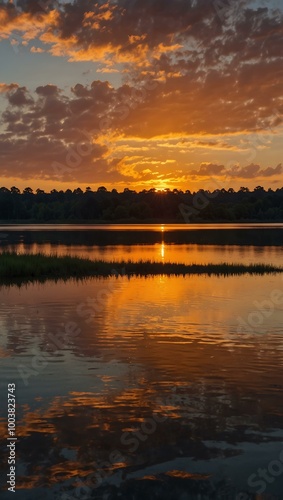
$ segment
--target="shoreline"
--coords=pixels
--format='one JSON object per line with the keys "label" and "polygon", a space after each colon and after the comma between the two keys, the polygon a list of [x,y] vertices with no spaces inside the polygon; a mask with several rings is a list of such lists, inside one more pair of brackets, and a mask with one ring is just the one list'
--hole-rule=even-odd
{"label": "shoreline", "polygon": [[166,225],[179,225],[183,226],[206,225],[212,225],[219,224],[223,225],[244,224],[283,224],[283,220],[272,220],[268,219],[264,220],[253,219],[237,220],[230,221],[228,220],[195,220],[191,222],[187,222],[182,220],[169,220],[165,221],[161,219],[147,219],[143,220],[139,219],[130,219],[107,220],[95,219],[86,221],[85,219],[63,220],[33,220],[29,219],[25,220],[21,219],[15,219],[11,220],[3,219],[0,222],[0,226],[11,226],[15,225],[22,226],[44,225],[42,226],[55,225],[83,225],[87,226],[96,225],[109,225],[113,226],[118,225],[153,225],[157,224]]}

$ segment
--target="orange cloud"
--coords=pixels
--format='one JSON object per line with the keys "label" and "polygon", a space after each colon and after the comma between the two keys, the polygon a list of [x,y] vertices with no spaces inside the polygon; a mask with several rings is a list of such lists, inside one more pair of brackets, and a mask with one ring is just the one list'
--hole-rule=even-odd
{"label": "orange cloud", "polygon": [[[74,159],[82,142],[93,144],[92,154],[80,155],[76,169],[67,167],[59,177],[60,182],[91,181],[122,184],[147,183],[166,178],[168,182],[181,183],[192,174],[197,182],[214,170],[220,177],[219,165],[239,165],[234,170],[235,178],[275,177],[279,172],[268,165],[278,165],[280,152],[278,142],[283,122],[282,83],[283,76],[282,67],[283,17],[281,11],[273,12],[272,6],[260,9],[243,0],[239,18],[229,19],[226,25],[221,24],[213,7],[205,0],[196,0],[193,8],[186,0],[157,2],[123,0],[123,4],[110,0],[101,4],[86,0],[60,3],[60,9],[38,10],[33,2],[21,2],[21,9],[7,2],[0,7],[1,38],[19,37],[32,53],[49,52],[50,56],[65,57],[70,61],[95,61],[100,63],[96,79],[89,85],[83,85],[79,80],[63,92],[55,85],[40,85],[33,96],[23,84],[0,83],[0,93],[7,98],[7,108],[3,111],[0,141],[0,155],[4,175],[21,175],[25,178],[36,177],[48,181],[54,178],[53,161],[66,166],[67,153],[72,150]],[[122,72],[125,83],[114,86],[98,80],[98,75]],[[259,170],[249,166],[261,162]],[[210,168],[199,167],[206,162]]]}
{"label": "orange cloud", "polygon": [[0,83],[0,93],[5,93],[9,92],[18,88],[20,86],[16,83],[7,84],[5,83]]}
{"label": "orange cloud", "polygon": [[43,31],[47,29],[56,24],[59,18],[59,14],[55,9],[49,12],[41,15],[34,16],[30,13],[26,12],[14,13],[14,15],[8,15],[8,11],[0,8],[0,25],[1,29],[0,36],[0,40],[9,38],[9,36],[15,32],[21,33],[21,35],[24,41],[28,41],[33,40]]}
{"label": "orange cloud", "polygon": [[33,53],[43,53],[44,51],[45,50],[39,47],[33,47],[35,46],[31,47],[30,51]]}

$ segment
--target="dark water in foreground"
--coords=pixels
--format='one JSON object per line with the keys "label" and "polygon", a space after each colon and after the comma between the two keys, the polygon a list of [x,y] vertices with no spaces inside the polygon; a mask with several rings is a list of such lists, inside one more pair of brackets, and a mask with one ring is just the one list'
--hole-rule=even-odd
{"label": "dark water in foreground", "polygon": [[[1,416],[0,421],[2,498],[81,500],[89,498],[102,499],[169,499],[180,500],[201,499],[266,500],[283,498],[283,281],[281,275],[230,277],[169,277],[89,279],[81,282],[35,284],[1,289],[1,333],[0,342],[1,364]],[[204,230],[168,232],[166,226],[163,230],[147,231],[153,239],[143,243],[144,232],[102,231],[56,231],[9,231],[2,247],[26,251],[37,251],[78,254],[109,259],[138,258],[187,262],[266,262],[283,265],[281,228],[267,229],[210,229],[210,245],[201,241]],[[7,383],[16,383],[17,413],[17,493],[12,497],[7,491]]]}

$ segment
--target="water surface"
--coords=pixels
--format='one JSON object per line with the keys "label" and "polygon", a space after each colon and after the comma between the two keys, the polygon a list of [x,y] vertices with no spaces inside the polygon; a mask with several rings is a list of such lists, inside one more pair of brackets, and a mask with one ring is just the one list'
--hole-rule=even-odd
{"label": "water surface", "polygon": [[[17,387],[17,492],[13,497],[25,500],[58,498],[64,500],[89,498],[128,499],[150,498],[165,499],[283,499],[283,469],[279,475],[283,436],[283,405],[282,401],[283,375],[283,281],[280,274],[262,276],[208,277],[204,276],[131,278],[123,277],[27,285],[22,287],[1,287],[1,401],[6,401],[7,383],[15,382]],[[147,258],[185,262],[267,262],[278,265],[282,260],[281,227],[266,229],[265,246],[258,228],[221,229],[223,244],[219,243],[219,231],[210,229],[211,239],[208,245],[178,239],[190,232],[149,231],[162,241],[140,242],[145,232],[133,231],[134,237],[121,231],[99,230],[110,241],[99,240],[95,231],[45,231],[42,227],[32,231],[19,229],[8,234],[1,248],[13,248],[19,251],[68,253],[110,259]],[[5,406],[1,407],[0,427],[3,457],[1,472],[6,475],[6,455],[7,420]],[[259,469],[267,468],[272,462],[275,473],[268,483],[257,477]],[[189,233],[195,238],[204,236],[201,228]],[[3,483],[2,499],[11,498]],[[246,231],[246,245],[241,231]]]}

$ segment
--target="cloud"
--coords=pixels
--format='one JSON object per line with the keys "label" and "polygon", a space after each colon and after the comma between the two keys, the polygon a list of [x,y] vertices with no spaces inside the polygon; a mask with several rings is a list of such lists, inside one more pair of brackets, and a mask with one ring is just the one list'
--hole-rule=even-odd
{"label": "cloud", "polygon": [[282,164],[279,164],[275,167],[271,167],[263,168],[257,164],[251,164],[244,166],[238,166],[236,165],[231,168],[226,168],[224,165],[207,163],[200,164],[199,170],[192,170],[191,173],[194,177],[227,177],[227,176],[236,179],[249,179],[266,178],[274,176],[280,176],[283,172]]}
{"label": "cloud", "polygon": [[[191,127],[178,129],[177,115],[169,100],[164,104],[165,110],[170,105],[170,112],[167,120],[158,104],[165,85],[160,83],[151,90],[139,89],[126,84],[114,89],[109,83],[95,80],[89,86],[78,83],[65,93],[56,85],[50,84],[38,86],[32,96],[27,89],[16,84],[1,84],[6,93],[8,105],[2,116],[2,121],[6,128],[0,139],[1,149],[0,159],[4,167],[4,175],[13,172],[45,179],[59,178],[65,181],[102,179],[104,173],[106,177],[125,183],[146,181],[149,174],[146,170],[150,170],[153,180],[169,176],[179,182],[180,176],[179,170],[185,169],[192,180],[215,176],[222,177],[228,173],[223,163],[203,162],[198,169],[183,166],[177,158],[176,152],[196,151],[233,151],[240,148],[231,142],[233,133],[227,142],[213,134],[201,134],[198,127],[195,135],[188,136]],[[263,169],[258,165],[249,165],[245,167],[235,167],[229,171],[234,179],[242,178],[251,179],[262,176],[267,178],[279,174],[280,167]],[[54,170],[52,166],[54,162],[61,167]],[[71,167],[67,162],[72,156]],[[172,164],[176,170],[172,173]]]}
{"label": "cloud", "polygon": [[45,96],[45,97],[58,94],[59,90],[57,86],[56,85],[48,84],[46,85],[37,87],[35,91],[39,95]]}
{"label": "cloud", "polygon": [[224,174],[225,169],[224,165],[220,165],[208,163],[204,163],[200,165],[199,170],[194,170],[190,173],[199,177],[215,176]]}
{"label": "cloud", "polygon": [[[262,146],[258,140],[255,149],[264,148],[268,151],[283,122],[282,86],[283,72],[283,20],[282,11],[274,10],[271,3],[263,8],[249,1],[240,0],[238,12],[230,12],[222,23],[212,3],[205,0],[126,0],[98,2],[83,0],[45,2],[26,0],[14,2],[3,1],[0,7],[1,39],[8,39],[16,35],[34,53],[46,52],[55,57],[65,57],[70,61],[95,61],[100,63],[96,79],[88,86],[77,80],[63,90],[51,82],[38,86],[34,92],[19,83],[0,83],[0,91],[6,99],[7,105],[2,117],[3,133],[0,140],[1,160],[8,170],[25,172],[36,176],[40,164],[39,175],[51,179],[54,173],[51,167],[53,161],[64,163],[67,154],[83,141],[96,144],[91,154],[83,156],[79,168],[66,171],[66,178],[78,179],[105,175],[120,181],[142,179],[142,171],[150,170],[154,178],[166,173],[171,179],[180,177],[179,168],[186,168],[182,176],[190,175],[202,179],[210,175],[223,176],[225,169],[224,155],[251,149],[253,142],[244,144],[243,135],[255,142],[260,135],[268,132],[270,140]],[[234,178],[272,177],[279,174],[279,167],[262,167],[256,164],[233,168]],[[101,74],[121,72],[122,84],[98,80]],[[172,172],[172,161],[176,161],[176,173]],[[130,154],[134,155],[131,162],[124,159]],[[191,155],[186,159],[180,159],[181,155]],[[141,153],[140,160],[133,159]]]}
{"label": "cloud", "polygon": [[275,167],[260,168],[260,165],[255,164],[251,164],[244,167],[236,167],[232,168],[231,175],[238,178],[247,179],[262,178],[266,178],[274,176],[279,176],[283,173],[282,164],[279,164]]}
{"label": "cloud", "polygon": [[[282,103],[281,99],[283,23],[282,11],[272,9],[272,1],[268,7],[251,7],[249,1],[238,1],[238,11],[228,16],[224,25],[220,20],[212,3],[205,0],[178,0],[173,4],[168,0],[129,0],[98,2],[87,0],[75,0],[69,3],[22,1],[14,5],[5,1],[0,9],[3,30],[0,36],[7,38],[15,33],[22,36],[24,43],[40,39],[45,46],[42,50],[31,46],[32,51],[44,50],[57,57],[68,57],[70,61],[91,61],[104,62],[97,72],[106,73],[124,72],[133,84],[151,78],[163,85],[151,107],[162,106],[164,114],[170,112],[174,102],[173,120],[177,121],[176,113],[186,132],[190,128],[193,133],[202,130],[207,133],[209,128],[215,133],[224,127],[229,131],[259,128],[261,121],[270,118],[271,110],[276,109],[282,113]],[[187,123],[184,115],[185,111],[191,118],[191,123]]]}
{"label": "cloud", "polygon": [[221,23],[212,2],[205,0],[178,0],[173,3],[168,0],[129,0],[98,2],[87,0],[75,0],[71,2],[31,2],[25,1],[17,2],[17,6],[6,2],[0,7],[1,37],[8,37],[14,32],[22,33],[24,40],[32,40],[38,38],[49,47],[50,53],[56,56],[67,55],[71,60],[108,61],[108,68],[118,63],[133,64],[149,71],[152,64],[160,61],[160,66],[171,57],[171,64],[186,63],[190,65],[204,60],[213,67],[228,65],[234,60],[239,61],[251,60],[259,57],[258,50],[260,46],[265,58],[281,57],[282,27],[282,13],[272,11],[272,5],[268,8],[248,8],[249,1],[238,1],[239,7],[237,15],[231,17],[228,24]]}
{"label": "cloud", "polygon": [[17,33],[20,38],[21,34],[23,41],[29,41],[34,40],[44,32],[50,29],[50,26],[55,27],[59,17],[59,13],[55,10],[49,11],[43,11],[42,8],[36,12],[29,9],[28,6],[28,1],[23,6],[23,10],[11,3],[0,5],[0,24],[1,30],[0,35],[0,39],[8,39],[13,33]]}
{"label": "cloud", "polygon": [[20,86],[16,83],[12,83],[8,84],[4,83],[0,83],[0,93],[7,93],[14,90],[18,88]]}
{"label": "cloud", "polygon": [[14,91],[9,91],[7,95],[8,100],[11,105],[16,106],[24,106],[29,105],[33,103],[33,100],[31,96],[30,96],[26,87],[19,87]]}
{"label": "cloud", "polygon": [[45,50],[39,47],[36,47],[32,46],[30,50],[32,53],[43,53],[44,51]]}

